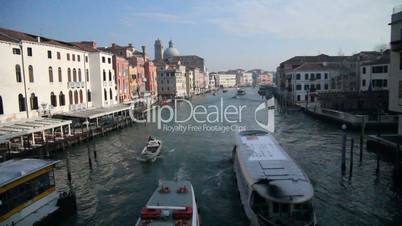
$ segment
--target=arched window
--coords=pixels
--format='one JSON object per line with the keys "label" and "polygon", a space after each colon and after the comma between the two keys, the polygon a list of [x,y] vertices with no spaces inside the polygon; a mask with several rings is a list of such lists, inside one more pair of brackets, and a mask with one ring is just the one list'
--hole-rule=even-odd
{"label": "arched window", "polygon": [[22,112],[26,110],[25,105],[25,99],[23,95],[21,94],[18,95],[19,111]]}
{"label": "arched window", "polygon": [[[69,67],[67,71],[68,75],[68,82],[71,82],[71,70]],[[71,102],[70,101],[70,103],[71,103]]]}
{"label": "arched window", "polygon": [[30,104],[31,110],[38,110],[38,98],[33,92],[30,97]]}
{"label": "arched window", "polygon": [[16,80],[19,84],[20,83],[22,82],[21,69],[20,65],[17,64],[15,67],[16,75]]}
{"label": "arched window", "polygon": [[82,90],[79,90],[79,93],[80,103],[83,103],[83,94]]}
{"label": "arched window", "polygon": [[69,105],[72,105],[73,103],[73,95],[71,89],[69,92]]}
{"label": "arched window", "polygon": [[111,101],[113,97],[112,94],[112,89],[110,87],[110,93],[109,91],[110,95],[110,96]]}
{"label": "arched window", "polygon": [[89,71],[90,70],[86,69],[86,81],[89,82]]}
{"label": "arched window", "polygon": [[53,82],[53,72],[52,67],[50,67],[48,68],[49,78],[49,82]]}
{"label": "arched window", "polygon": [[106,73],[104,69],[103,72],[103,81],[106,81]]}
{"label": "arched window", "polygon": [[82,80],[81,69],[78,69],[78,81],[81,82]]}
{"label": "arched window", "polygon": [[109,81],[112,81],[112,74],[110,70],[109,71]]}
{"label": "arched window", "polygon": [[77,82],[77,72],[75,68],[73,70],[73,81],[76,82]]}
{"label": "arched window", "polygon": [[50,102],[53,107],[56,107],[57,105],[57,98],[55,94],[53,93],[55,92],[51,92],[50,97]]}
{"label": "arched window", "polygon": [[59,105],[61,106],[65,106],[65,96],[62,91],[61,93],[60,91],[59,98]]}
{"label": "arched window", "polygon": [[29,82],[32,83],[34,82],[34,77],[32,64],[31,66],[30,64],[28,68],[29,72]]}
{"label": "arched window", "polygon": [[60,67],[58,69],[58,81],[61,82],[62,82],[62,71]]}
{"label": "arched window", "polygon": [[107,92],[105,88],[104,91],[104,100],[107,101]]}
{"label": "arched window", "polygon": [[78,92],[76,89],[74,92],[74,103],[77,104],[78,104]]}
{"label": "arched window", "polygon": [[87,92],[87,101],[90,102],[91,102],[91,92],[89,89]]}
{"label": "arched window", "polygon": [[4,114],[3,103],[2,97],[0,95],[0,115]]}

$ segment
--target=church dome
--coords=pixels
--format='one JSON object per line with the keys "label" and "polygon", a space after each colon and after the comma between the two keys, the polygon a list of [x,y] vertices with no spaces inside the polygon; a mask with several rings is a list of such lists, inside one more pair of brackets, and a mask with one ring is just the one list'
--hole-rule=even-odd
{"label": "church dome", "polygon": [[171,41],[169,41],[169,48],[165,49],[163,53],[163,58],[166,59],[170,57],[173,57],[180,56],[180,55],[179,51],[175,48],[173,46],[173,42]]}

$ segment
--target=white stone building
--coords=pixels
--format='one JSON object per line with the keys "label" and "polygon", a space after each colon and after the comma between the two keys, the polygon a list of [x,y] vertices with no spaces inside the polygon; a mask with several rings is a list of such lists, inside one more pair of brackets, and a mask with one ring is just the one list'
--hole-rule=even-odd
{"label": "white stone building", "polygon": [[163,98],[168,98],[183,97],[187,96],[186,75],[186,70],[185,66],[181,65],[160,65],[157,70],[157,74],[158,94]]}
{"label": "white stone building", "polygon": [[0,122],[29,118],[52,114],[58,112],[64,112],[74,109],[83,109],[91,107],[91,101],[87,101],[89,83],[87,84],[86,75],[92,73],[88,62],[86,62],[87,53],[81,50],[72,44],[43,37],[24,33],[6,29],[0,29],[0,71],[1,75],[0,80]]}
{"label": "white stone building", "polygon": [[360,66],[360,86],[359,86],[361,91],[388,90],[389,70],[389,64],[390,62],[388,50],[383,57],[379,59],[370,62],[364,63]]}
{"label": "white stone building", "polygon": [[251,72],[242,72],[237,75],[237,85],[240,86],[251,86],[253,83],[253,77]]}
{"label": "white stone building", "polygon": [[[402,5],[394,9],[391,21],[391,44],[390,67],[389,96],[389,110],[395,112],[402,113],[402,56],[401,58],[402,50]],[[402,116],[400,113],[399,118],[399,128],[398,133],[402,135]]]}
{"label": "white stone building", "polygon": [[216,80],[216,86],[218,87],[222,87],[227,88],[236,86],[237,81],[237,77],[236,74],[216,74],[215,78]]}

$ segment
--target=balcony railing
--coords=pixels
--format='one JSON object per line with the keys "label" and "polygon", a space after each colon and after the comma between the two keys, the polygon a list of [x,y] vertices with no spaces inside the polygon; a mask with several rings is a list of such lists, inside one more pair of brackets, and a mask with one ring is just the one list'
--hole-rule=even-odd
{"label": "balcony railing", "polygon": [[67,84],[68,88],[84,88],[85,86],[85,82],[68,82]]}

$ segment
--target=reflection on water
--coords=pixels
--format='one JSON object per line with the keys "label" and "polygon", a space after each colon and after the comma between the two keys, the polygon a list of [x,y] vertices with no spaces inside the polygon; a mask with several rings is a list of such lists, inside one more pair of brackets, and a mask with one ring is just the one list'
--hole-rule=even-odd
{"label": "reflection on water", "polygon": [[[77,195],[78,215],[70,220],[64,225],[127,225],[134,224],[141,209],[157,185],[159,179],[186,179],[192,181],[200,207],[203,225],[220,225],[241,226],[248,225],[248,221],[242,211],[238,193],[233,181],[233,175],[231,159],[231,151],[234,144],[233,132],[204,132],[169,133],[157,129],[155,124],[138,124],[128,128],[110,133],[103,137],[97,138],[88,147],[97,151],[97,160],[93,164],[93,170],[89,169],[87,152],[88,144],[82,144],[70,148],[71,167],[73,180],[72,186]],[[320,225],[368,225],[402,225],[401,197],[394,191],[391,179],[392,169],[390,163],[381,163],[380,177],[375,174],[375,156],[364,151],[363,164],[358,163],[359,156],[355,156],[355,164],[352,178],[342,177],[340,167],[341,132],[338,127],[315,120],[299,112],[292,112],[284,115],[277,112],[275,136],[294,159],[305,171],[311,179],[315,190],[314,206]],[[261,99],[256,95],[257,89],[248,88],[246,95],[236,99],[232,98],[236,90],[231,90],[223,94],[194,97],[192,103],[206,105],[219,104],[221,96],[225,104],[248,105],[243,111],[242,122],[238,123],[255,129],[254,110],[261,103]],[[164,141],[164,148],[161,158],[151,164],[138,162],[136,158],[150,134]],[[65,164],[63,160],[56,172],[58,187],[62,190],[67,189]],[[186,103],[179,103],[179,113],[187,114],[189,109]],[[257,118],[264,119],[265,114],[258,114]],[[353,138],[358,139],[358,134],[350,134]],[[193,120],[184,124],[196,124]],[[230,123],[224,122],[219,125],[230,125]]]}

